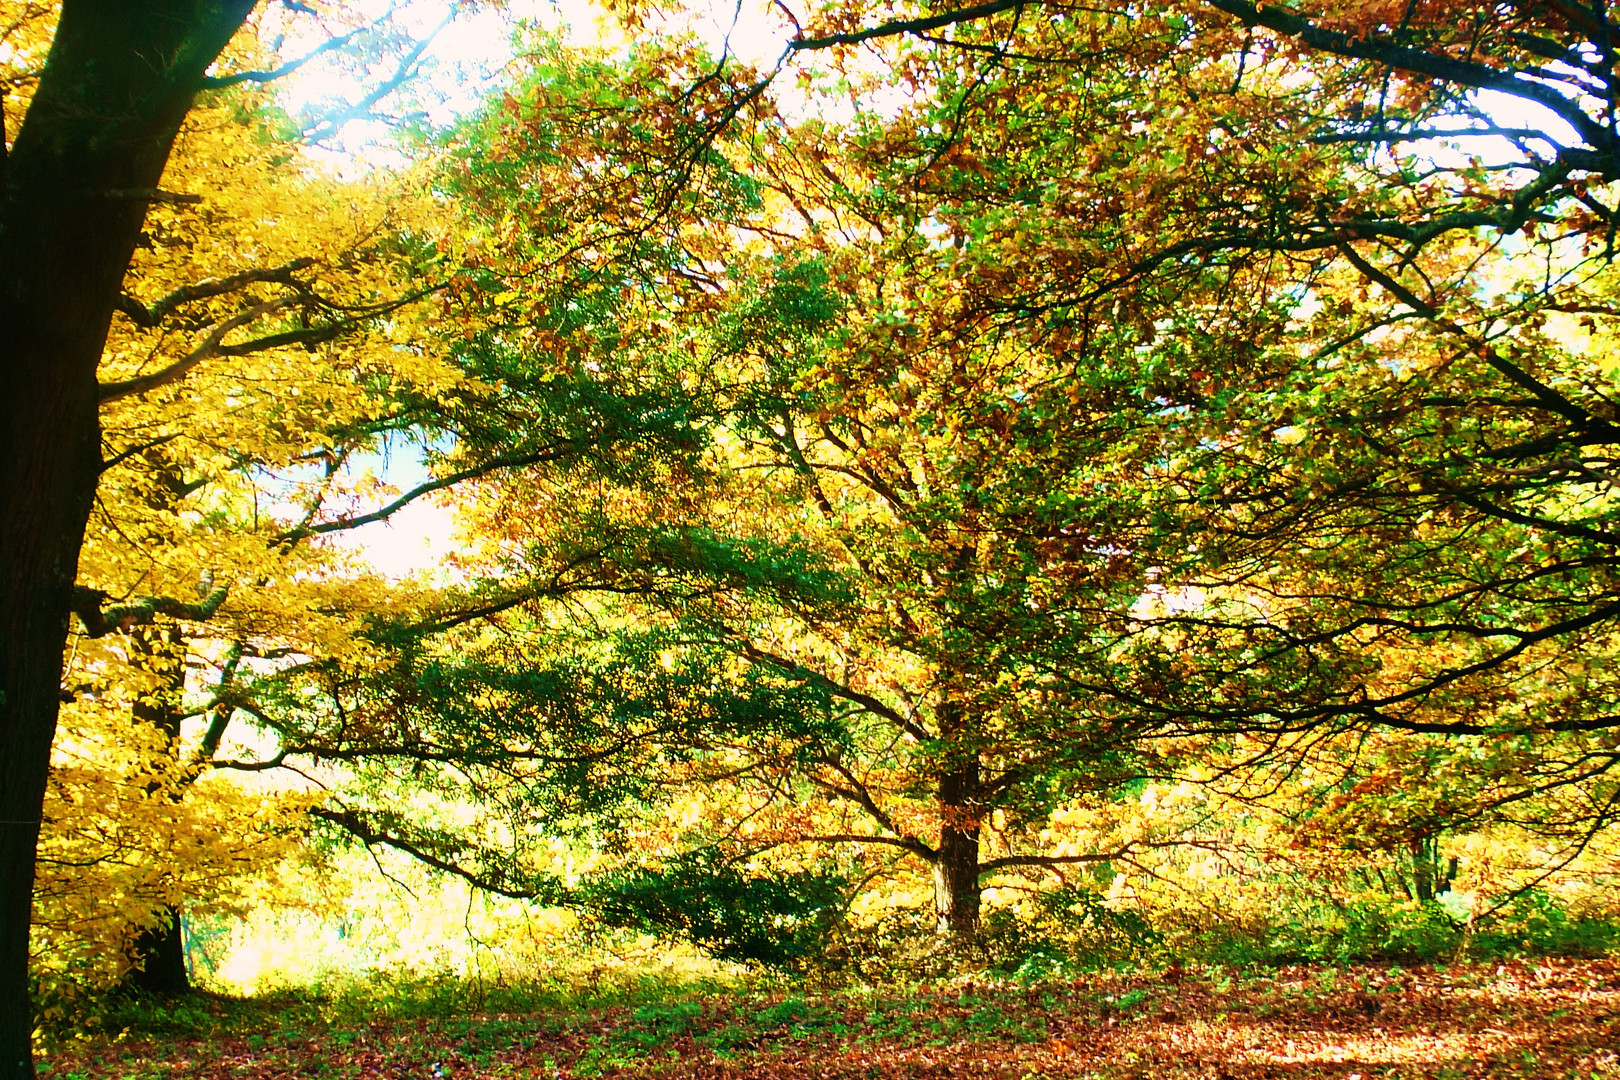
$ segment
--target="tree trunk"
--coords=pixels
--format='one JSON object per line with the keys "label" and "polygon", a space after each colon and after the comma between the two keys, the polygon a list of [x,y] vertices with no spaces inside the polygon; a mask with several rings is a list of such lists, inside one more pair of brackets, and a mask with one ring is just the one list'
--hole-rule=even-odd
{"label": "tree trunk", "polygon": [[181,996],[191,991],[184,946],[183,931],[180,913],[173,908],[165,908],[165,921],[154,928],[143,931],[137,938],[134,948],[140,966],[131,972],[125,982],[128,988],[164,997]]}
{"label": "tree trunk", "polygon": [[32,103],[10,152],[5,156],[0,226],[0,459],[0,757],[0,1080],[33,1076],[28,961],[34,859],[57,711],[71,592],[100,465],[96,371],[121,282],[178,129],[205,71],[253,6],[253,0],[67,0]]}
{"label": "tree trunk", "polygon": [[938,798],[942,821],[936,859],[933,868],[936,924],[939,934],[959,938],[971,936],[978,928],[980,908],[979,861],[980,763],[976,749],[962,745],[965,733],[965,711],[961,703],[951,702],[939,707],[941,735],[946,747],[942,770],[938,778]]}
{"label": "tree trunk", "polygon": [[1432,901],[1448,891],[1457,874],[1458,858],[1452,857],[1446,867],[1441,866],[1441,846],[1438,836],[1428,836],[1411,841],[1410,850],[1416,898],[1422,901]]}
{"label": "tree trunk", "polygon": [[[181,706],[185,680],[185,640],[176,628],[140,628],[131,634],[132,654],[141,658],[141,666],[161,679],[161,689],[138,699],[132,710],[137,721],[153,725],[165,736],[169,750],[168,769],[177,768],[181,720]],[[126,987],[162,996],[180,996],[191,990],[185,957],[180,916],[176,907],[165,907],[163,923],[140,932],[132,948],[137,965],[125,979]],[[149,796],[160,787],[155,780],[148,788]]]}
{"label": "tree trunk", "polygon": [[937,859],[933,868],[936,923],[939,934],[955,937],[970,937],[978,927],[980,908],[980,893],[978,855],[979,842],[978,827],[960,828],[948,824],[942,827]]}
{"label": "tree trunk", "polygon": [[1435,897],[1433,863],[1430,846],[1424,837],[1411,842],[1412,870],[1416,899],[1422,902],[1432,901]]}

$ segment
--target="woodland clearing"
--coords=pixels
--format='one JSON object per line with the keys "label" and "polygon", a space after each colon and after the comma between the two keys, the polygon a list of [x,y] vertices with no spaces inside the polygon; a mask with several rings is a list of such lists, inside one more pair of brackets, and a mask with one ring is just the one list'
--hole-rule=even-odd
{"label": "woodland clearing", "polygon": [[[777,45],[758,62],[684,27],[703,12],[666,0],[617,0],[611,33],[580,42],[487,2],[0,0],[0,91],[17,126],[0,180],[0,887],[0,1080],[104,1076],[1207,1076],[1612,1075],[1620,890],[1620,0],[1448,0],[843,2],[769,5]],[[380,574],[354,538],[429,506],[453,521],[454,551],[415,575]],[[427,50],[461,16],[514,18],[472,71]],[[595,967],[658,946],[731,974],[698,982]],[[389,133],[388,167],[332,169],[333,139],[360,122]],[[304,109],[277,83],[326,61],[349,97]],[[464,892],[437,910],[423,874]]]}
{"label": "woodland clearing", "polygon": [[1170,971],[1096,975],[1041,984],[966,982],[930,990],[809,995],[668,990],[609,997],[533,998],[498,990],[470,996],[395,988],[382,1000],[281,996],[247,1000],[213,997],[121,1019],[128,1024],[117,1037],[97,1037],[44,1054],[41,1075],[63,1078],[458,1077],[594,1077],[740,1078],[923,1077],[1206,1078],[1620,1077],[1620,961],[1538,959],[1438,965],[1294,966],[1250,973]]}

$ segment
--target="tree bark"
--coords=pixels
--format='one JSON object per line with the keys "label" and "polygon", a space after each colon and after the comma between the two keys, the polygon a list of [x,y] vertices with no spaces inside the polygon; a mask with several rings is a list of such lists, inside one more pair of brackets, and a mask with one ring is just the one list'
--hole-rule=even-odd
{"label": "tree bark", "polygon": [[34,859],[59,698],[62,661],[78,555],[94,496],[100,463],[96,372],[125,271],[181,122],[205,72],[253,6],[250,0],[65,0],[57,30],[28,113],[6,160],[0,220],[0,477],[0,745],[0,1080],[33,1076],[28,978],[29,935]]}
{"label": "tree bark", "polygon": [[964,707],[956,701],[943,704],[938,712],[945,751],[937,787],[942,823],[933,871],[937,933],[957,938],[971,937],[978,928],[981,896],[979,859],[981,776],[980,761],[976,748],[962,744],[967,733]]}
{"label": "tree bark", "polygon": [[164,921],[156,927],[143,931],[137,938],[134,948],[140,966],[132,971],[126,981],[127,988],[163,997],[174,997],[186,994],[192,990],[185,954],[182,922],[180,912],[173,908],[164,908]]}
{"label": "tree bark", "polygon": [[1433,901],[1435,897],[1433,861],[1429,845],[1421,838],[1411,842],[1412,870],[1416,899],[1423,902]]}
{"label": "tree bark", "polygon": [[[136,720],[154,726],[165,736],[169,750],[168,768],[176,768],[181,730],[181,705],[185,682],[185,639],[177,629],[148,627],[135,630],[131,635],[132,653],[142,658],[142,665],[162,680],[159,690],[138,700],[132,709]],[[141,931],[132,947],[137,965],[126,979],[126,987],[161,996],[180,996],[191,990],[185,957],[180,914],[175,907],[164,907],[164,919],[158,926]],[[148,788],[149,795],[160,788],[156,780]]]}

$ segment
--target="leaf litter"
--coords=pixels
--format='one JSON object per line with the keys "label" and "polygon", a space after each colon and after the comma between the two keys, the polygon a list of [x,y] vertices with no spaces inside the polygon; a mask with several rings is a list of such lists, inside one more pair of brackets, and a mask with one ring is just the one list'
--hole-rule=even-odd
{"label": "leaf litter", "polygon": [[153,1080],[160,1077],[238,1080],[294,1076],[439,1080],[610,1078],[828,1080],[847,1078],[1045,1078],[1213,1080],[1527,1077],[1620,1078],[1620,961],[1537,959],[1443,966],[1302,966],[1247,973],[1181,971],[1102,975],[1029,985],[982,981],[911,991],[844,992],[824,995],[712,995],[592,1009],[560,1007],[409,1019],[323,1019],[305,1009],[281,1015],[253,1000],[207,999],[208,1022],[179,1035],[137,1028],[60,1045],[43,1055],[41,1076],[63,1080]]}

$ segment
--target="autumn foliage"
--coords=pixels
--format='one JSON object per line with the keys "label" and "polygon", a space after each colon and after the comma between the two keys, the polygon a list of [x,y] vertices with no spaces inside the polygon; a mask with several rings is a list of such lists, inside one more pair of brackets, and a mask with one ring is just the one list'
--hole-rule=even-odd
{"label": "autumn foliage", "polygon": [[[344,845],[399,853],[495,895],[576,912],[590,941],[643,933],[700,945],[715,957],[850,982],[979,971],[1032,983],[1116,964],[1400,960],[1613,949],[1620,719],[1612,712],[1616,623],[1613,182],[1620,172],[1610,11],[1559,4],[1257,5],[1213,0],[1134,7],[1047,4],[775,6],[780,53],[750,62],[685,30],[679,10],[619,3],[625,49],[573,47],[526,26],[500,84],[463,116],[400,136],[399,167],[340,177],[305,152],[336,128],[287,117],[271,80],[213,74],[188,113],[126,272],[99,370],[101,469],[78,568],[35,890],[35,989],[60,1014],[179,943],[180,918],[305,901],[291,881]],[[460,549],[432,573],[390,580],[346,536],[431,499],[455,516]],[[263,12],[233,41],[219,72],[275,68],[285,13]],[[17,5],[9,80],[23,100],[50,32],[50,13]],[[1024,1064],[1067,1076],[1085,1054],[1126,1052],[1088,1028],[1086,1052],[1056,1028]],[[1367,988],[1332,1009],[1385,1008]]]}

